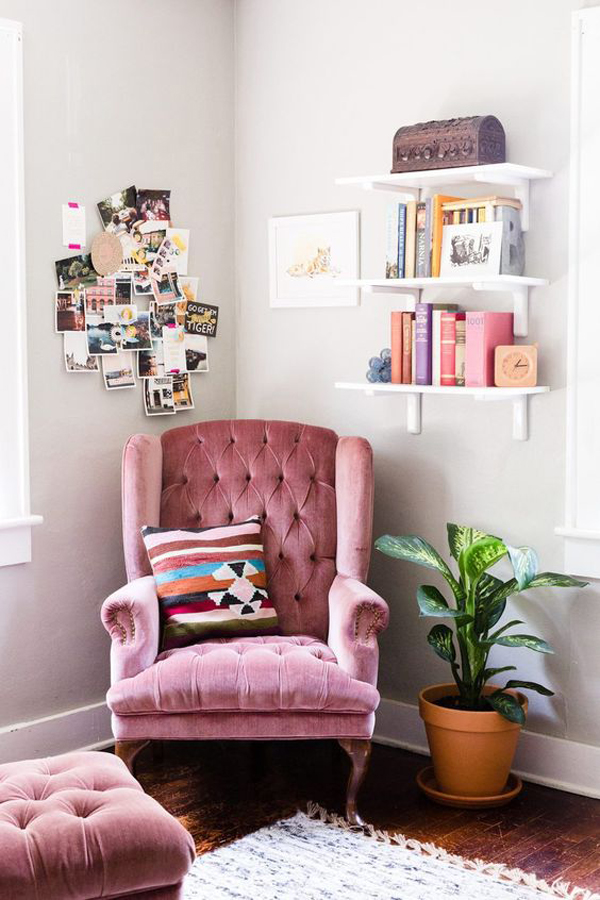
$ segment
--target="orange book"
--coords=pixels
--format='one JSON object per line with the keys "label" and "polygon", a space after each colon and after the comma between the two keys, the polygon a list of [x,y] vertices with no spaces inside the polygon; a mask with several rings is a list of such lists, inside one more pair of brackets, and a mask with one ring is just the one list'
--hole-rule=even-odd
{"label": "orange book", "polygon": [[411,384],[412,378],[411,370],[412,356],[412,321],[414,318],[414,313],[410,312],[402,312],[402,384]]}
{"label": "orange book", "polygon": [[402,311],[393,311],[391,314],[391,382],[397,384],[402,384]]}
{"label": "orange book", "polygon": [[442,204],[460,200],[460,198],[437,194],[432,197],[432,244],[431,273],[432,277],[439,277],[440,273],[442,239],[443,215]]}

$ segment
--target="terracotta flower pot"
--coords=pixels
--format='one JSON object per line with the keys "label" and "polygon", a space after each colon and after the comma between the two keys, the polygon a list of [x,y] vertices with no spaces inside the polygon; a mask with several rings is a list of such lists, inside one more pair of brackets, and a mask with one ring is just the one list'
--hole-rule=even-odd
{"label": "terracotta flower pot", "polygon": [[[433,763],[437,785],[441,791],[455,797],[492,797],[500,794],[505,788],[514,756],[521,726],[510,722],[495,711],[483,712],[471,712],[436,705],[436,701],[446,696],[457,696],[457,686],[453,683],[430,686],[421,691],[419,698],[419,712],[424,722]],[[527,710],[527,698],[516,691],[510,691],[518,698],[526,714]],[[486,695],[498,688],[489,684],[483,691]]]}

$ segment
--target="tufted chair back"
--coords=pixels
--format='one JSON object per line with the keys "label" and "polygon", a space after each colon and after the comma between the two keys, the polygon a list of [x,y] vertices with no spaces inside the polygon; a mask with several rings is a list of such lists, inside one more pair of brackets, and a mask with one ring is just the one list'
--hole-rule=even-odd
{"label": "tufted chair back", "polygon": [[[370,552],[373,490],[371,448],[362,438],[341,438],[329,429],[288,422],[255,420],[226,420],[200,423],[170,430],[161,436],[135,435],[125,447],[123,463],[123,531],[127,572],[130,580],[152,573],[138,529],[147,524],[168,527],[205,527],[262,516],[269,593],[277,610],[283,634],[308,634],[325,640],[328,626],[328,592],[337,571],[365,580]],[[338,469],[338,487],[343,484],[343,496],[336,496],[336,458]],[[338,518],[345,520],[343,538],[338,539]]]}

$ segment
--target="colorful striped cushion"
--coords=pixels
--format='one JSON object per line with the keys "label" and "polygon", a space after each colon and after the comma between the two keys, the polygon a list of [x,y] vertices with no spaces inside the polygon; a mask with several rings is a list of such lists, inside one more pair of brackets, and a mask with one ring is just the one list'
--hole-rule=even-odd
{"label": "colorful striped cushion", "polygon": [[147,526],[141,529],[155,579],[163,620],[163,649],[196,643],[208,637],[224,636],[231,637],[273,634],[277,631],[277,614],[268,598],[260,519],[254,518],[242,523],[205,528],[173,529]]}

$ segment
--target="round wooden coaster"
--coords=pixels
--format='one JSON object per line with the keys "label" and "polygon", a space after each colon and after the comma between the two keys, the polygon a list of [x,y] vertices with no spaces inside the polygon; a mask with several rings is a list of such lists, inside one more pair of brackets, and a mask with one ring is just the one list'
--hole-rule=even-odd
{"label": "round wooden coaster", "polygon": [[118,271],[122,263],[123,255],[121,242],[117,236],[105,232],[98,235],[94,238],[91,247],[92,264],[96,272],[101,276],[108,276]]}

